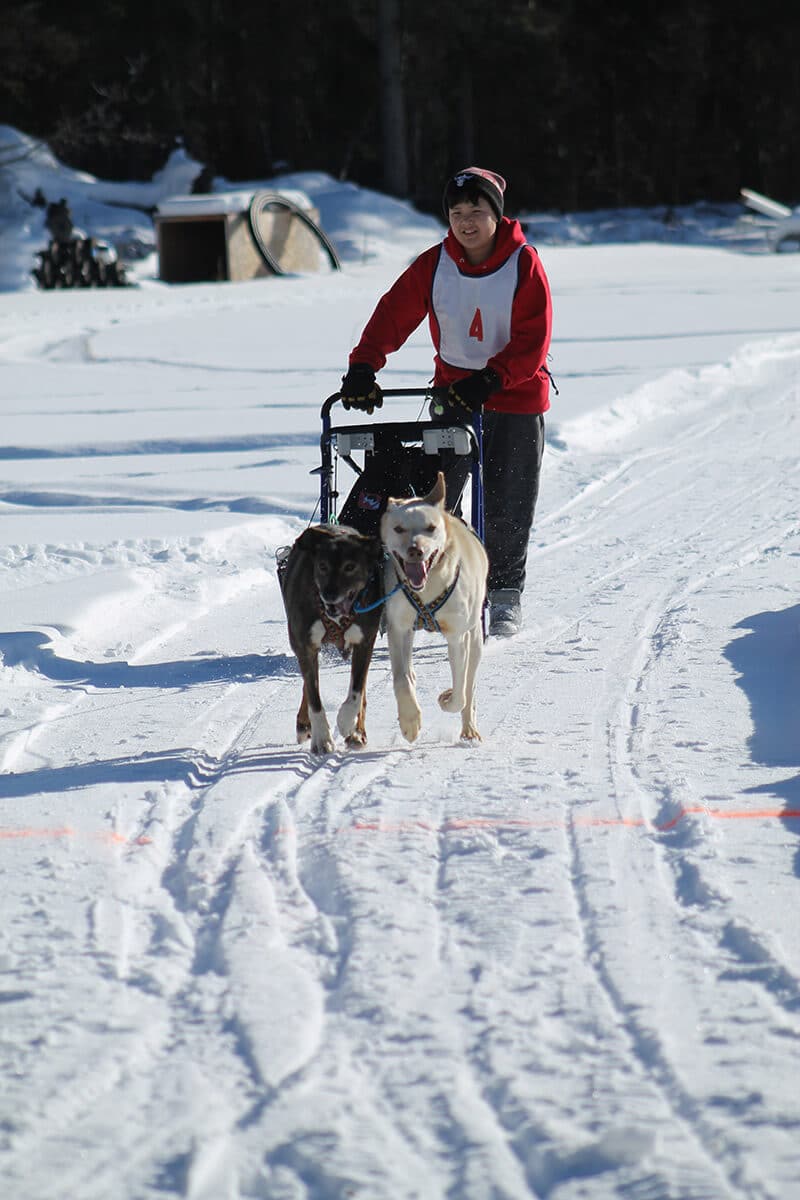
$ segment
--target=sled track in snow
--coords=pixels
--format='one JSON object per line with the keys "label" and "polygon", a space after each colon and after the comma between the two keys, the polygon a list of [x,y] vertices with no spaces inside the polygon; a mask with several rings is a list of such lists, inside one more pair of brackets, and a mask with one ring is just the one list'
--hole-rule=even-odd
{"label": "sled track in snow", "polygon": [[[386,652],[380,645],[370,674],[369,749],[315,759],[291,741],[301,680],[289,661],[276,588],[244,592],[223,553],[209,599],[181,565],[158,579],[130,665],[112,632],[107,661],[81,662],[80,641],[56,654],[46,639],[13,642],[19,686],[60,701],[5,750],[11,766],[39,754],[42,769],[6,778],[17,799],[67,785],[90,815],[86,838],[52,850],[52,870],[68,880],[72,854],[87,873],[72,926],[87,929],[60,961],[63,986],[86,961],[113,1025],[100,1029],[96,1010],[72,1006],[98,1057],[70,1061],[77,1086],[71,1091],[23,1036],[14,1052],[19,1075],[38,1070],[39,1096],[14,1151],[12,1181],[24,1178],[25,1162],[47,1141],[62,1190],[89,1195],[94,1171],[113,1172],[112,1146],[82,1163],[73,1138],[102,1145],[103,1111],[114,1097],[120,1129],[131,1125],[119,1194],[239,1195],[261,1200],[280,1194],[430,1196],[624,1196],[634,1200],[784,1200],[762,1163],[779,1162],[785,1177],[796,1132],[777,1110],[772,1083],[783,1050],[800,1037],[797,975],[788,952],[769,938],[768,914],[750,912],[716,823],[697,813],[708,802],[701,762],[724,766],[724,747],[693,750],[672,691],[691,686],[700,657],[704,596],[793,542],[797,515],[763,483],[740,486],[735,469],[743,440],[758,453],[759,417],[738,403],[691,413],[675,438],[622,452],[556,460],[552,475],[566,498],[542,519],[531,555],[526,630],[511,644],[488,642],[479,680],[480,748],[453,745],[454,727],[435,706],[447,655],[441,642],[421,636],[415,654],[425,725],[419,743],[408,748],[397,731]],[[730,1094],[723,1081],[733,1059],[763,1093]],[[203,1138],[197,1139],[188,1098],[214,1095]],[[52,904],[40,944],[52,953],[66,933]],[[348,668],[324,664],[324,692],[341,697]],[[711,487],[702,469],[716,454],[731,465]],[[714,813],[729,802],[722,773]],[[92,840],[92,820],[111,836]]]}
{"label": "sled track in snow", "polygon": [[[654,590],[653,598],[631,617],[632,634],[618,676],[623,697],[610,707],[606,720],[610,790],[618,799],[620,818],[660,825],[697,799],[678,795],[668,761],[654,760],[648,741],[647,682],[661,655],[670,653],[685,607],[695,593],[734,574],[797,531],[790,512],[770,511],[772,479],[757,489],[737,489],[735,474],[729,491],[719,498],[707,497],[697,507],[702,519],[693,519],[692,510],[674,502],[696,490],[696,484],[681,479],[673,447],[656,455],[655,472],[675,467],[679,485],[671,491],[667,518],[656,523],[657,533],[644,548],[634,544],[618,569],[604,573],[586,598],[587,604],[615,578],[622,580],[632,559],[641,573],[643,561],[660,559],[669,564],[670,547],[684,540],[697,548],[697,573]],[[609,881],[631,876],[626,891],[646,895],[654,879],[672,880],[673,892],[664,891],[664,904],[631,920],[631,944],[663,946],[677,933],[676,958],[690,959],[702,978],[703,962],[729,953],[764,991],[763,1020],[770,1026],[774,1003],[779,1005],[798,1034],[796,1015],[800,1006],[800,982],[739,919],[730,917],[739,907],[734,895],[719,897],[703,881],[704,859],[720,860],[708,843],[702,819],[694,819],[676,835],[645,834],[632,841],[610,837]],[[584,829],[572,822],[570,839],[577,904],[585,930],[586,957],[630,1038],[632,1048],[643,1069],[663,1093],[688,1142],[695,1144],[713,1176],[718,1161],[731,1195],[769,1197],[776,1195],[765,1182],[751,1177],[747,1149],[710,1118],[710,1110],[685,1087],[682,1067],[674,1062],[657,1015],[643,1011],[615,961],[610,961],[605,949],[603,895],[587,881]],[[570,524],[547,551],[574,546],[576,540],[606,543],[630,470],[643,464],[634,458],[562,509]],[[587,526],[576,534],[569,529],[591,501],[593,506]],[[768,514],[768,531],[754,535],[759,519],[751,515],[760,505]],[[705,952],[689,949],[688,929],[707,946]],[[720,420],[699,424],[704,439],[721,426]],[[698,437],[697,423],[692,423],[682,440],[685,447]],[[689,892],[710,901],[693,913]],[[747,531],[728,539],[723,531],[732,525]],[[670,925],[669,913],[681,913],[680,926]],[[700,842],[703,853],[693,851],[692,840]],[[691,985],[681,993],[691,1003]],[[727,421],[745,420],[742,411]],[[586,610],[574,628],[587,620]],[[697,1027],[706,1019],[699,1011]],[[677,837],[681,852],[673,851]]]}

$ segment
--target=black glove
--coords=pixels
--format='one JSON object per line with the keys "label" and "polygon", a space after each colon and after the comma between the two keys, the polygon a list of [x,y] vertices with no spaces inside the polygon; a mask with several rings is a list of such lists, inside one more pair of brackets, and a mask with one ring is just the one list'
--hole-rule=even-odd
{"label": "black glove", "polygon": [[355,363],[350,366],[342,381],[340,396],[343,406],[347,411],[351,408],[365,411],[371,415],[375,408],[382,408],[383,398],[381,390],[376,382],[374,369],[367,364]]}
{"label": "black glove", "polygon": [[487,367],[480,371],[475,372],[451,384],[448,390],[448,399],[451,404],[472,413],[480,411],[490,395],[501,387],[500,376],[492,369]]}

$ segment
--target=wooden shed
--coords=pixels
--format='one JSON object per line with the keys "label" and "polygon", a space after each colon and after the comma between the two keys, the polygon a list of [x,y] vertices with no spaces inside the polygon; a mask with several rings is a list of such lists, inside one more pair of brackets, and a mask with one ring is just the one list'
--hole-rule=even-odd
{"label": "wooden shed", "polygon": [[339,267],[336,252],[319,226],[319,215],[302,192],[228,192],[174,197],[160,203],[154,217],[156,229],[160,280],[172,283],[215,281],[240,281],[275,275],[315,272],[325,267],[326,259],[335,270]]}

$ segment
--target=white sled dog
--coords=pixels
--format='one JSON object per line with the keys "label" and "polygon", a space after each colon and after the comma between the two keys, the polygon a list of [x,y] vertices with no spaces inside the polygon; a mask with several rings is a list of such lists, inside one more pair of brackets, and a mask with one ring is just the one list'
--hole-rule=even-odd
{"label": "white sled dog", "polygon": [[407,740],[413,743],[421,729],[421,711],[416,694],[412,655],[415,630],[421,628],[442,634],[447,642],[453,685],[438,696],[440,706],[445,712],[462,713],[461,738],[480,741],[475,718],[475,681],[482,650],[482,610],[485,600],[488,566],[486,551],[475,533],[462,521],[445,510],[445,484],[442,472],[428,496],[406,500],[389,498],[381,523],[381,539],[388,556],[385,566],[386,625],[400,729]]}

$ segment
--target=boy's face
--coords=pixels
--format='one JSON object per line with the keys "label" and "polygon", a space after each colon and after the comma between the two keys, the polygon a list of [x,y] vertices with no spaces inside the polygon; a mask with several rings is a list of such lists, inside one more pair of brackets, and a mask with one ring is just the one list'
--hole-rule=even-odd
{"label": "boy's face", "polygon": [[484,196],[480,195],[473,201],[464,199],[448,210],[450,228],[456,239],[464,250],[468,261],[473,265],[478,265],[489,257],[494,247],[494,241],[498,223],[494,210]]}

